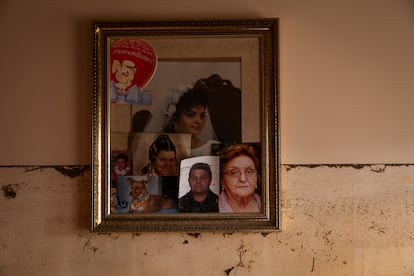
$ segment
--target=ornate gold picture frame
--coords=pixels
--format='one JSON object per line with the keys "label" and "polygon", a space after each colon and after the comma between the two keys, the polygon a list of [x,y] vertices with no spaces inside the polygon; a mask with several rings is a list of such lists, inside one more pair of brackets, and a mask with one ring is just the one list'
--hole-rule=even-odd
{"label": "ornate gold picture frame", "polygon": [[279,230],[279,164],[278,19],[244,19],[240,20],[193,20],[114,22],[93,22],[93,84],[92,131],[92,230],[100,232],[129,231],[198,231],[258,231],[262,232]]}

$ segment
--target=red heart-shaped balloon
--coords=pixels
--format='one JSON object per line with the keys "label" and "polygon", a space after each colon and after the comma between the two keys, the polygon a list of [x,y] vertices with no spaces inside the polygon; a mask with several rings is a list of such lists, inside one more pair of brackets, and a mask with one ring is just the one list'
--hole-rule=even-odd
{"label": "red heart-shaped balloon", "polygon": [[155,73],[157,64],[157,58],[155,50],[149,42],[143,39],[135,38],[133,39],[121,39],[114,42],[110,48],[110,59],[111,81],[118,82],[124,82],[125,89],[133,85],[135,85],[142,90],[149,82]]}

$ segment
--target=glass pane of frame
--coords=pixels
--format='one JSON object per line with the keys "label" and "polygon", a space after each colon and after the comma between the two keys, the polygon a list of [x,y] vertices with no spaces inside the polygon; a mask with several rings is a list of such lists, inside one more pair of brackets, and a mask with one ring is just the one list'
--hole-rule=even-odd
{"label": "glass pane of frame", "polygon": [[278,88],[278,19],[245,19],[238,20],[158,21],[117,22],[93,22],[92,182],[92,230],[101,232],[124,231],[279,231],[279,149]]}

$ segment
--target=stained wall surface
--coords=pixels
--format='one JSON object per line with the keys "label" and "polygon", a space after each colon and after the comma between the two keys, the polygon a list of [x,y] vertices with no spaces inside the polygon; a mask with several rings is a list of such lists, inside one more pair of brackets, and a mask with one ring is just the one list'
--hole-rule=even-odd
{"label": "stained wall surface", "polygon": [[280,232],[267,234],[263,233],[124,233],[98,234],[89,232],[90,218],[90,173],[87,168],[49,168],[33,167],[0,169],[0,180],[4,193],[0,198],[0,261],[0,275],[207,275],[385,275],[413,275],[414,271],[414,166],[369,165],[365,166],[292,166],[286,165],[282,167],[281,204],[282,227]]}
{"label": "stained wall surface", "polygon": [[[126,1],[8,0],[0,2],[0,32],[2,39],[0,50],[0,111],[2,131],[0,138],[0,275],[311,275],[414,275],[414,136],[413,119],[414,31],[414,0],[329,1],[325,0],[242,0],[197,2],[185,0]],[[90,132],[91,96],[91,19],[156,19],[243,18],[278,17],[280,21],[280,115],[281,181],[280,185],[281,231],[269,234],[259,233],[124,233],[98,234],[90,232],[91,208]]]}

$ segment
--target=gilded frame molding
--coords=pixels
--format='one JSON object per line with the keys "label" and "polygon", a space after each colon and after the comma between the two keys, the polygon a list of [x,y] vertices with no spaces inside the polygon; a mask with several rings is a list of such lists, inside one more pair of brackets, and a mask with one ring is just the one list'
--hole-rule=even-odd
{"label": "gilded frame molding", "polygon": [[[134,232],[157,231],[178,231],[191,232],[214,231],[218,232],[251,231],[266,232],[280,230],[279,186],[280,182],[279,119],[278,19],[268,18],[264,19],[202,20],[129,21],[123,22],[93,21],[93,58],[92,146],[92,231],[103,232],[129,231]],[[258,213],[186,213],[164,214],[153,213],[145,214],[112,214],[110,208],[110,147],[111,135],[110,124],[111,108],[108,90],[109,46],[110,41],[124,37],[142,37],[155,41],[160,38],[161,49],[164,41],[186,40],[189,47],[183,50],[165,46],[163,59],[178,58],[185,59],[195,57],[213,60],[217,58],[239,59],[241,63],[242,110],[243,122],[243,142],[259,142],[261,146],[262,211]],[[207,46],[211,44],[212,53],[199,54],[198,39],[205,40]],[[215,45],[227,45],[234,40],[236,44],[226,49]],[[248,46],[250,42],[257,46]]]}

